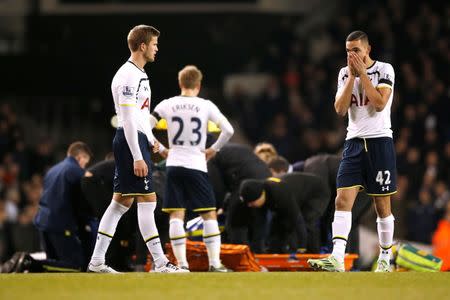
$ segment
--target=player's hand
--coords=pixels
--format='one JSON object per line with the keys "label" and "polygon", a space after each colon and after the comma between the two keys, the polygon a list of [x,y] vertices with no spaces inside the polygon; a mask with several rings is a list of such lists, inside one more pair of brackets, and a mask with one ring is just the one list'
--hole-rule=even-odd
{"label": "player's hand", "polygon": [[213,149],[211,148],[209,148],[204,151],[207,162],[208,161],[214,157],[215,156],[217,152]]}
{"label": "player's hand", "polygon": [[351,57],[351,52],[349,52],[347,56],[347,65],[349,69],[351,75],[355,76],[359,76],[358,75],[354,67]]}
{"label": "player's hand", "polygon": [[164,150],[160,152],[160,156],[165,159],[167,159],[168,155],[168,151],[169,153],[168,149],[164,149]]}
{"label": "player's hand", "polygon": [[155,140],[153,145],[152,148],[153,153],[158,153],[159,151],[160,146],[159,142]]}
{"label": "player's hand", "polygon": [[362,59],[355,53],[350,52],[351,58],[351,62],[354,68],[358,75],[364,74],[366,71],[366,67]]}
{"label": "player's hand", "polygon": [[148,168],[147,165],[144,160],[138,160],[134,162],[134,174],[139,177],[143,177],[147,176],[148,172]]}

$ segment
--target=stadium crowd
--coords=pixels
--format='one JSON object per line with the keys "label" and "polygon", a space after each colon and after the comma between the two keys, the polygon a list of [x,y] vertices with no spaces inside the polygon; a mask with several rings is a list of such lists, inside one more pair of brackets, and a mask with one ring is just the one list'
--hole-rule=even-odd
{"label": "stadium crowd", "polygon": [[[397,154],[398,178],[398,193],[394,196],[393,207],[397,220],[395,237],[427,244],[438,244],[444,239],[450,237],[442,234],[433,239],[436,229],[450,222],[450,118],[450,95],[448,71],[450,67],[450,6],[445,4],[434,5],[433,1],[414,6],[400,0],[386,0],[384,5],[374,5],[375,1],[362,4],[350,0],[353,13],[338,15],[327,24],[304,29],[298,26],[295,18],[286,17],[271,35],[272,41],[242,69],[246,72],[263,72],[272,75],[264,93],[251,100],[244,89],[236,89],[230,102],[222,104],[230,111],[229,117],[237,122],[252,145],[264,141],[272,143],[280,154],[291,162],[302,161],[318,153],[338,153],[345,137],[345,120],[338,117],[333,110],[333,102],[339,68],[345,65],[345,54],[343,40],[348,33],[356,28],[365,29],[373,46],[373,58],[391,62],[396,71],[395,96],[392,113],[394,136]],[[33,224],[42,190],[42,179],[46,170],[58,160],[67,145],[59,145],[44,137],[35,145],[27,145],[26,140],[26,130],[21,123],[17,108],[3,101],[0,107],[0,263],[4,261],[17,251],[40,251],[39,236]],[[358,5],[364,5],[365,9],[358,9]]]}

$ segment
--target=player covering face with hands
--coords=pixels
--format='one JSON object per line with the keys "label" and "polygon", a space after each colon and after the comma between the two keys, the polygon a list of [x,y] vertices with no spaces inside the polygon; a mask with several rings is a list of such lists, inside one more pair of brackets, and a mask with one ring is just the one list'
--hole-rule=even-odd
{"label": "player covering face with hands", "polygon": [[361,31],[354,31],[346,38],[347,66],[341,69],[338,76],[338,86],[334,104],[337,114],[344,116],[348,113],[348,123],[346,141],[336,180],[337,190],[334,219],[332,226],[333,238],[333,252],[329,257],[322,259],[312,259],[307,262],[314,268],[326,271],[344,271],[344,258],[347,240],[351,228],[352,208],[357,194],[363,190],[373,199],[378,218],[377,225],[380,247],[380,251],[376,272],[389,272],[391,249],[393,241],[394,225],[394,218],[391,212],[390,196],[396,192],[396,160],[392,136],[390,113],[393,97],[395,75],[393,67],[388,63],[373,60],[370,56],[371,47],[368,40],[367,34]]}

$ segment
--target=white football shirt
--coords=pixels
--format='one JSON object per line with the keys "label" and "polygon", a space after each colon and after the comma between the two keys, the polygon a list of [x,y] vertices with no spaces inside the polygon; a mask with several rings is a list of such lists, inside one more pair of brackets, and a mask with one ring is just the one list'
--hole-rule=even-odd
{"label": "white football shirt", "polygon": [[207,165],[204,152],[206,143],[208,119],[220,125],[226,118],[219,110],[215,104],[210,101],[199,97],[176,96],[171,98],[164,100],[157,105],[154,110],[160,117],[166,119],[169,145],[169,151],[166,166],[178,166],[207,172]]}
{"label": "white football shirt", "polygon": [[[367,70],[367,74],[373,85],[377,88],[386,87],[392,90],[388,101],[382,112],[377,112],[373,106],[369,104],[369,99],[367,98],[359,77],[355,78],[351,99],[351,103],[348,112],[348,123],[346,140],[354,138],[363,138],[392,137],[391,122],[390,115],[394,92],[395,75],[394,70],[391,64],[378,61],[375,61]],[[344,87],[345,82],[348,78],[349,71],[347,66],[340,69],[338,80],[338,91]]]}
{"label": "white football shirt", "polygon": [[111,87],[115,106],[115,110],[118,117],[118,127],[124,127],[124,110],[126,106],[128,108],[133,107],[134,109],[131,121],[135,122],[137,130],[147,135],[148,141],[153,145],[154,139],[149,120],[150,115],[151,91],[148,77],[145,71],[141,69],[129,60],[124,64],[121,67],[114,76]]}

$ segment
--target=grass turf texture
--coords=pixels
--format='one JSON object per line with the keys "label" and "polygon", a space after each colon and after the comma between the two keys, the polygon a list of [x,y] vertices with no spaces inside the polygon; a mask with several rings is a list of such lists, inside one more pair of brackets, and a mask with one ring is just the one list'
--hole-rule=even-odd
{"label": "grass turf texture", "polygon": [[234,300],[243,299],[333,299],[446,299],[449,294],[450,273],[421,273],[407,272],[384,274],[380,274],[364,272],[342,273],[302,272],[271,272],[267,273],[247,273],[215,274],[207,273],[169,274],[130,273],[117,275],[109,274],[0,274],[0,299],[25,299],[30,300],[47,299],[88,299],[92,300],[107,299],[111,300],[118,299],[197,299],[230,299]]}

